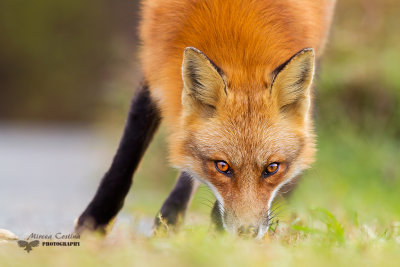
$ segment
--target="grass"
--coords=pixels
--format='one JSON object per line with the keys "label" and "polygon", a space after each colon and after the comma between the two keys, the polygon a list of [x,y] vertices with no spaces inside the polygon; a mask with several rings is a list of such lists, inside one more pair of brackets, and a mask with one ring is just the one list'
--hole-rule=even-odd
{"label": "grass", "polygon": [[[95,236],[88,236],[81,239],[81,247],[36,247],[29,255],[14,243],[2,244],[0,251],[1,266],[105,266],[109,265],[156,266],[344,266],[397,266],[400,259],[400,198],[398,191],[400,184],[400,167],[397,163],[400,157],[399,140],[361,135],[347,126],[345,133],[341,127],[336,130],[319,130],[319,148],[318,159],[313,169],[307,172],[297,189],[289,200],[280,200],[281,210],[278,226],[261,241],[240,238],[226,234],[215,233],[210,227],[209,220],[210,207],[205,200],[213,200],[212,195],[204,188],[200,189],[187,216],[187,222],[181,231],[167,233],[148,238],[134,231],[135,221],[119,224],[105,240]],[[150,168],[158,158],[163,156],[164,145],[159,136],[151,147],[136,178],[134,192],[128,199],[124,209],[125,213],[135,214],[136,218],[154,216],[173,183],[175,172],[168,168],[163,160],[158,168]],[[166,176],[165,181],[159,177],[163,174]]]}

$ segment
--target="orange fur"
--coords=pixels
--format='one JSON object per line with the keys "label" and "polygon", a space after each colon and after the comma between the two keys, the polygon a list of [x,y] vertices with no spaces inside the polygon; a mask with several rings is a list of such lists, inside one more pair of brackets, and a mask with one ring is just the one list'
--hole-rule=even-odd
{"label": "orange fur", "polygon": [[[329,0],[160,0],[146,0],[143,5],[143,19],[139,29],[142,42],[141,57],[145,78],[149,83],[152,97],[157,100],[170,132],[171,161],[174,165],[198,178],[211,187],[219,200],[224,203],[226,228],[233,231],[241,225],[253,225],[266,228],[261,219],[269,212],[270,204],[277,190],[311,164],[314,156],[314,138],[310,112],[311,93],[310,88],[314,71],[314,52],[317,57],[321,54],[331,20],[334,2]],[[224,160],[234,169],[234,177],[230,179],[215,170],[214,160]],[[280,171],[266,180],[260,178],[266,165],[272,162],[280,162]],[[313,48],[297,54],[277,75],[274,71],[299,51],[308,47]],[[204,54],[223,72],[221,77]],[[200,77],[202,85],[190,82],[193,77]],[[196,73],[191,76],[192,64],[195,68]],[[189,49],[185,47],[194,47],[201,50]],[[258,232],[266,233],[264,228]]]}
{"label": "orange fur", "polygon": [[321,55],[330,23],[334,0],[177,0],[146,0],[143,4],[142,21],[140,27],[140,36],[142,41],[141,60],[145,77],[150,84],[153,96],[160,101],[161,107],[168,126],[172,129],[179,127],[179,119],[181,108],[181,92],[182,86],[181,69],[182,57],[184,49],[190,46],[195,47],[202,51],[218,66],[224,71],[230,83],[240,90],[252,90],[250,83],[263,84],[265,70],[272,71],[298,51],[306,47],[314,47],[317,55]]}

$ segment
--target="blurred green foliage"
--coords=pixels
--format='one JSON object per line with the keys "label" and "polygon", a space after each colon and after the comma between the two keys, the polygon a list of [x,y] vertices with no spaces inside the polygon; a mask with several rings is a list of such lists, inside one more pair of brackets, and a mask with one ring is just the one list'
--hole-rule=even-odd
{"label": "blurred green foliage", "polygon": [[342,1],[338,0],[336,12],[330,39],[322,61],[316,88],[316,99],[318,123],[326,129],[333,127],[350,124],[357,127],[359,131],[369,134],[377,132],[392,136],[400,137],[400,78],[398,74],[400,70],[400,35],[397,28],[400,23],[400,3],[395,0],[376,1],[372,0],[352,0]]}
{"label": "blurred green foliage", "polygon": [[[118,61],[119,48],[115,46],[122,40],[135,48],[135,25],[137,18],[137,1],[112,1],[108,0],[92,1],[66,0],[53,1],[49,0],[28,1],[16,0],[0,1],[0,119],[12,120],[59,121],[85,121],[95,119],[103,96],[104,83],[110,78],[111,69]],[[126,54],[124,58],[128,58],[132,55]]]}

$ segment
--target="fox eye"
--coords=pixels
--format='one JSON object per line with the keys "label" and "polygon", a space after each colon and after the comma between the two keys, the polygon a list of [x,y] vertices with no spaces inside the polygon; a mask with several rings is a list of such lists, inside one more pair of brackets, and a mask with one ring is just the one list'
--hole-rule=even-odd
{"label": "fox eye", "polygon": [[232,172],[229,165],[224,161],[215,161],[215,167],[217,170],[218,171],[226,175],[228,174],[228,175],[232,173]]}
{"label": "fox eye", "polygon": [[268,177],[274,174],[279,170],[279,166],[280,164],[276,162],[272,162],[274,163],[269,164],[266,168],[263,173],[264,178]]}

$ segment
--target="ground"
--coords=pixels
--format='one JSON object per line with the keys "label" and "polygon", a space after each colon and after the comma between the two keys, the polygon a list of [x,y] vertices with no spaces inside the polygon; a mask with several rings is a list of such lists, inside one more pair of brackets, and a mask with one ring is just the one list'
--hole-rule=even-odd
{"label": "ground", "polygon": [[[122,213],[109,236],[103,238],[94,236],[81,236],[79,247],[36,247],[29,253],[18,247],[15,241],[1,243],[0,255],[2,266],[81,266],[94,265],[181,266],[290,266],[294,265],[317,266],[397,266],[400,259],[400,206],[399,181],[400,167],[397,162],[400,157],[399,140],[377,136],[360,135],[349,126],[345,133],[339,129],[328,131],[317,129],[319,134],[318,149],[318,159],[313,168],[306,173],[292,197],[288,201],[281,200],[277,206],[280,212],[278,225],[262,240],[258,241],[215,233],[210,227],[209,216],[212,194],[204,187],[199,190],[188,213],[185,226],[178,232],[170,231],[151,237],[147,236],[148,227],[171,186],[176,172],[169,168],[163,159],[165,147],[161,133],[150,149],[136,177],[135,184]],[[158,167],[154,169],[154,160],[160,163]],[[164,182],[160,182],[161,176],[165,176]]]}

